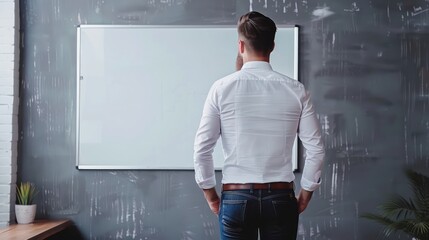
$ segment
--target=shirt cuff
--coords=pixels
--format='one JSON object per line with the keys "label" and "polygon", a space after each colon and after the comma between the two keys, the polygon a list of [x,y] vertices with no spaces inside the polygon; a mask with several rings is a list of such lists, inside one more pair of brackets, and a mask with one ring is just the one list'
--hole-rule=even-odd
{"label": "shirt cuff", "polygon": [[199,178],[196,174],[195,179],[198,185],[201,189],[210,189],[216,186],[216,179],[214,174],[212,177],[204,179],[200,178]]}
{"label": "shirt cuff", "polygon": [[301,179],[301,188],[307,191],[311,191],[312,192],[316,190],[321,185],[321,181],[320,178],[318,182],[314,182],[307,179],[303,177]]}

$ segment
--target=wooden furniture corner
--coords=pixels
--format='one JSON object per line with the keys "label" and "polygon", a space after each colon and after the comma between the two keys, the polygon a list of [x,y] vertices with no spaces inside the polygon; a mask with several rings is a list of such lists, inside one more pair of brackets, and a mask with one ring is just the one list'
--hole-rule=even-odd
{"label": "wooden furniture corner", "polygon": [[0,240],[40,240],[45,239],[51,236],[64,230],[73,224],[70,220],[37,220],[33,223],[29,224],[13,224],[8,226],[4,228],[0,228]]}

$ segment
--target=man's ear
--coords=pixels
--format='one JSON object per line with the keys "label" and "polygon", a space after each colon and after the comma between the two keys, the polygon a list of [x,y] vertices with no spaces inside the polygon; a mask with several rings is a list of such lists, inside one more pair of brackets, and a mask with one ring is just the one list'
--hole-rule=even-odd
{"label": "man's ear", "polygon": [[245,46],[245,42],[241,40],[239,40],[239,50],[240,54],[243,54],[244,52]]}
{"label": "man's ear", "polygon": [[274,50],[275,46],[275,42],[273,42],[273,46],[270,52],[270,53]]}

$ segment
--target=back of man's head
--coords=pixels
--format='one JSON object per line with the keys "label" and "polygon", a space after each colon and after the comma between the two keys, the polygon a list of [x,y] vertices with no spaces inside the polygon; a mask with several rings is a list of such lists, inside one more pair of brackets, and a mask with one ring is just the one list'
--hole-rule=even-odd
{"label": "back of man's head", "polygon": [[238,24],[238,33],[240,37],[243,37],[245,42],[250,49],[248,50],[261,54],[266,55],[270,54],[274,47],[274,41],[276,30],[276,26],[273,20],[269,18],[258,12],[252,11],[240,17]]}

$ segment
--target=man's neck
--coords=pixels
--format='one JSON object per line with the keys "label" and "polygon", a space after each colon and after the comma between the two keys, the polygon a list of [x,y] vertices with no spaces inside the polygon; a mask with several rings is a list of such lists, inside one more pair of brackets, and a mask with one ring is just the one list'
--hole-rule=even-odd
{"label": "man's neck", "polygon": [[268,54],[268,56],[261,56],[251,55],[243,58],[243,63],[254,61],[264,61],[269,63],[270,62],[270,58]]}

